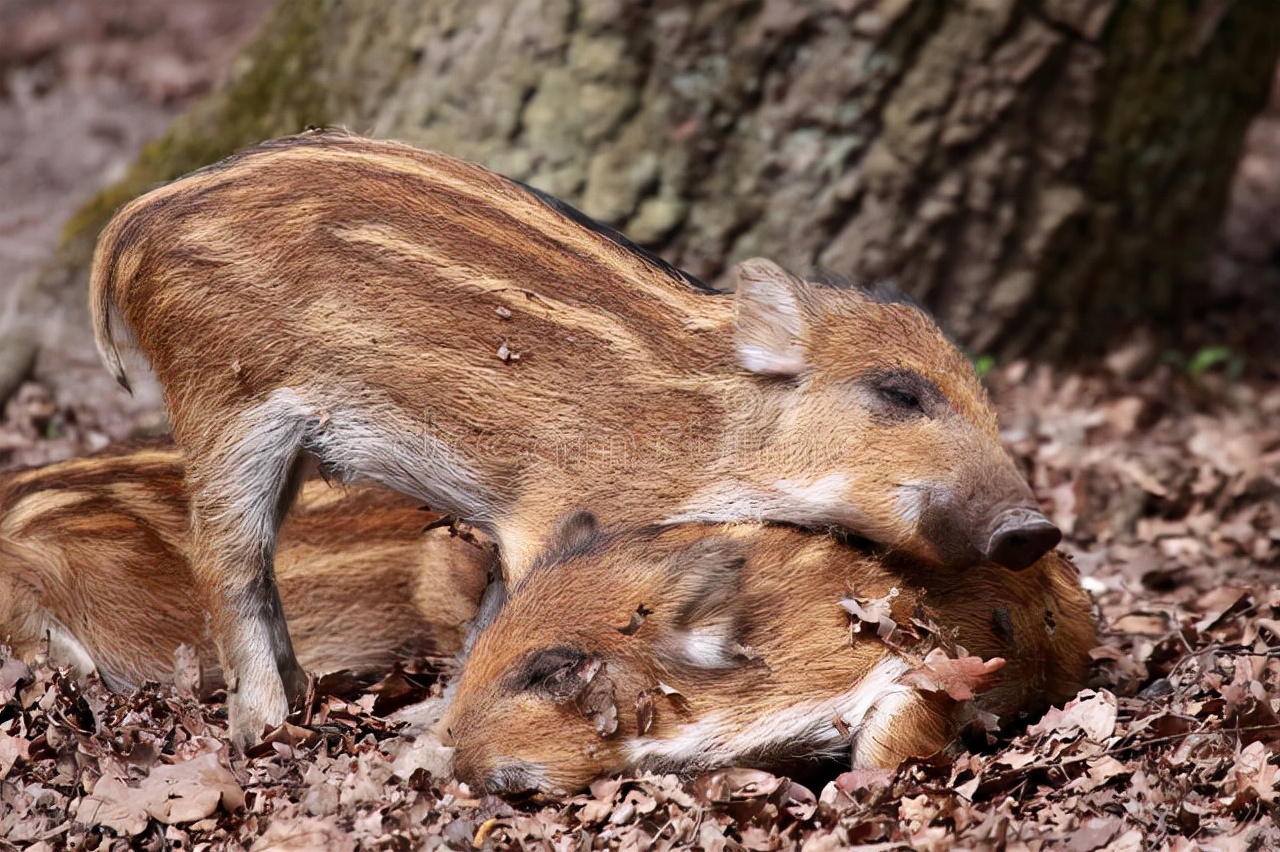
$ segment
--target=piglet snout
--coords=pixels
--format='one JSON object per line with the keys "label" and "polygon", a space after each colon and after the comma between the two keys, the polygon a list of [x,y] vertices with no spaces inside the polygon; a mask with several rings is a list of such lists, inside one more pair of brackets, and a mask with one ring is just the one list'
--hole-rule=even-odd
{"label": "piglet snout", "polygon": [[1039,559],[1058,545],[1062,537],[1061,531],[1037,510],[1022,507],[1006,509],[995,519],[985,552],[986,560],[1015,571],[1021,571],[1036,563]]}

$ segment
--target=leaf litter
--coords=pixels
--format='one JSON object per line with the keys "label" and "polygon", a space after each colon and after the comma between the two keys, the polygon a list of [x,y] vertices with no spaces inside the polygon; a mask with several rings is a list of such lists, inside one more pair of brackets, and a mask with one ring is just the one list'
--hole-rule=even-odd
{"label": "leaf litter", "polygon": [[[224,747],[225,721],[220,704],[199,704],[188,689],[151,688],[114,696],[94,680],[80,687],[57,670],[0,659],[0,848],[340,850],[471,848],[772,850],[883,849],[1251,850],[1280,847],[1280,584],[1280,390],[1239,384],[1207,389],[1160,367],[1140,382],[1114,375],[1078,378],[1015,363],[988,375],[1005,424],[1004,438],[1067,538],[1068,550],[1096,602],[1102,624],[1090,689],[1011,734],[950,757],[910,762],[896,770],[858,769],[788,778],[749,768],[728,768],[694,778],[647,775],[599,780],[579,796],[510,803],[474,793],[449,777],[450,752],[433,735],[446,681],[427,670],[397,670],[370,688],[349,677],[317,682],[307,724],[285,725],[245,757]],[[885,599],[841,601],[857,631],[918,654],[908,682],[963,700],[995,666],[947,645],[929,611],[893,624]],[[38,458],[42,432],[21,419],[52,416],[46,408],[11,406],[5,433]],[[697,702],[661,687],[626,709],[643,725],[655,701]],[[615,723],[606,679],[586,699],[604,729]]]}

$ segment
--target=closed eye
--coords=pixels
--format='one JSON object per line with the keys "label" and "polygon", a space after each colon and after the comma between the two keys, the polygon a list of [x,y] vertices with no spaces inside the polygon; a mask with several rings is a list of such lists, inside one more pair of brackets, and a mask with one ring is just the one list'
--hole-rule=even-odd
{"label": "closed eye", "polygon": [[865,403],[873,413],[888,422],[900,422],[923,417],[935,417],[948,407],[947,399],[933,382],[915,370],[901,368],[897,369],[874,369],[868,371],[858,378],[857,383]]}
{"label": "closed eye", "polygon": [[923,411],[919,396],[909,391],[894,387],[881,387],[877,389],[881,397],[890,404],[903,409],[913,409]]}

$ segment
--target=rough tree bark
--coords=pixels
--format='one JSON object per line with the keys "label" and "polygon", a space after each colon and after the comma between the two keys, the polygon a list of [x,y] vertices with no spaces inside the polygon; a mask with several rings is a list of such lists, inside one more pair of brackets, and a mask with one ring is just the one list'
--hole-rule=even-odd
{"label": "rough tree bark", "polygon": [[30,301],[80,299],[91,240],[110,210],[135,193],[257,139],[314,124],[334,124],[452,152],[553,192],[711,281],[740,258],[763,253],[805,274],[817,268],[859,276],[890,276],[930,306],[973,352],[1050,357],[1089,355],[1138,322],[1172,335],[1198,303],[1202,266],[1212,243],[1246,124],[1264,102],[1280,41],[1274,4],[1249,0],[728,0],[632,2],[628,0],[283,0],[227,88],[202,104],[146,153],[129,177],[82,212]]}

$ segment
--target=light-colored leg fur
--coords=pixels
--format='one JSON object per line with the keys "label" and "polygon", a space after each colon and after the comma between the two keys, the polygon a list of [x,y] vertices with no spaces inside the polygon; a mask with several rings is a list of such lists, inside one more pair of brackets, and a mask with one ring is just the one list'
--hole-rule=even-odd
{"label": "light-colored leg fur", "polygon": [[[17,659],[32,660],[44,652],[52,665],[67,667],[75,678],[85,678],[97,669],[91,655],[80,641],[41,603],[38,591],[26,583],[5,574],[0,574],[0,624],[7,628],[0,632],[0,646],[7,647]],[[10,554],[0,552],[0,560],[12,559]]]}
{"label": "light-colored leg fur", "polygon": [[900,689],[885,694],[865,716],[861,725],[855,728],[852,745],[852,765],[856,768],[882,767],[893,768],[910,758],[926,758],[938,753],[949,745],[958,731],[946,699],[928,695],[914,689]]}
{"label": "light-colored leg fur", "polygon": [[244,747],[258,740],[265,727],[279,725],[306,690],[306,677],[294,654],[274,576],[273,561],[277,532],[295,496],[299,478],[299,454],[309,427],[308,419],[295,411],[280,411],[269,405],[251,411],[244,419],[245,430],[230,430],[244,436],[231,447],[189,451],[188,478],[192,509],[192,567],[197,583],[204,592],[222,668],[228,685],[228,708],[232,740]]}
{"label": "light-colored leg fur", "polygon": [[397,421],[394,408],[384,408],[385,416],[372,418],[310,404],[292,388],[280,388],[240,416],[232,428],[206,430],[204,424],[175,421],[175,437],[187,454],[189,491],[192,503],[193,574],[204,593],[228,688],[228,708],[233,742],[254,743],[265,725],[276,725],[286,717],[290,701],[305,691],[305,676],[295,660],[274,580],[272,562],[276,534],[293,498],[290,470],[303,450],[343,480],[369,479],[490,528],[494,502],[460,458],[440,439]]}

